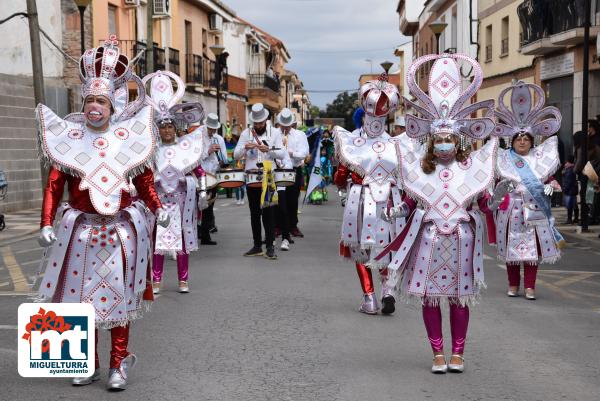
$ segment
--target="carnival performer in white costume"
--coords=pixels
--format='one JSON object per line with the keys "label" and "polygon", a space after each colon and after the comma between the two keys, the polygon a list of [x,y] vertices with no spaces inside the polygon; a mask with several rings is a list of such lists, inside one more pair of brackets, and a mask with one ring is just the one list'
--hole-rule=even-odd
{"label": "carnival performer in white costume", "polygon": [[[128,349],[130,322],[141,317],[146,301],[152,301],[152,293],[149,289],[149,259],[152,247],[151,229],[144,214],[145,207],[156,213],[158,225],[167,226],[169,218],[154,189],[154,181],[151,167],[156,145],[152,107],[143,107],[145,92],[141,81],[128,67],[129,59],[119,51],[114,36],[102,46],[87,50],[80,59],[80,76],[82,83],[83,111],[63,120],[44,105],[38,105],[37,114],[41,155],[50,167],[42,208],[40,242],[42,246],[50,247],[39,291],[40,299],[55,302],[91,303],[96,311],[96,327],[111,329],[110,369],[108,383],[108,389],[121,390],[126,387],[128,371],[137,359]],[[128,80],[138,85],[138,98],[130,103],[122,103],[127,97],[115,98],[115,92],[126,93]],[[99,361],[96,347],[96,370],[92,377],[73,379],[73,385],[87,385],[100,378]],[[133,204],[131,193],[135,190],[146,206]],[[69,191],[69,203],[60,205],[66,183]]]}
{"label": "carnival performer in white costume", "polygon": [[[494,184],[494,166],[498,140],[494,137],[480,149],[469,154],[470,140],[484,140],[494,130],[494,122],[490,117],[493,111],[493,99],[464,107],[482,84],[482,74],[479,64],[465,55],[457,54],[426,55],[416,60],[409,68],[407,79],[410,90],[419,102],[419,106],[405,98],[406,108],[416,111],[421,117],[406,114],[406,136],[402,135],[397,147],[400,185],[412,201],[390,209],[382,218],[409,216],[406,227],[379,258],[383,257],[390,250],[397,250],[388,269],[402,270],[401,290],[404,297],[417,299],[422,306],[423,318],[434,355],[432,373],[460,372],[464,370],[463,354],[467,333],[469,314],[468,305],[475,301],[484,282],[483,265],[483,222],[478,212],[470,210],[473,200],[479,200],[479,208],[492,216],[487,204],[489,196],[487,190]],[[440,303],[449,304],[452,341],[452,357],[449,365],[445,364]],[[428,95],[423,92],[415,81],[418,68],[430,62],[434,64],[430,71]],[[474,74],[473,81],[462,91],[459,61],[471,64]],[[502,183],[497,189],[496,199],[506,193],[508,184]],[[486,118],[470,118],[471,114],[483,108]],[[425,141],[423,144],[410,138]]]}
{"label": "carnival performer in white costume", "polygon": [[402,200],[395,171],[397,162],[394,141],[385,130],[386,116],[397,108],[400,99],[397,88],[387,82],[387,75],[383,74],[378,80],[369,81],[360,88],[359,98],[365,112],[363,126],[351,133],[340,127],[334,127],[335,149],[339,163],[334,181],[341,190],[348,189],[341,230],[340,255],[354,261],[363,292],[363,299],[359,311],[368,314],[378,314],[379,306],[375,296],[371,268],[382,268],[382,312],[386,314],[393,313],[395,309],[394,287],[387,285],[387,270],[383,269],[389,264],[389,257],[376,262],[374,257],[388,245],[390,240],[403,229],[403,220],[399,219],[392,224],[379,219],[379,215],[390,203],[394,206],[399,206]]}
{"label": "carnival performer in white costume", "polygon": [[[499,151],[496,168],[499,176],[511,182],[515,190],[508,194],[496,212],[497,244],[498,258],[506,262],[509,285],[508,296],[513,297],[517,296],[520,282],[520,264],[524,264],[524,279],[525,297],[530,300],[535,300],[535,285],[538,263],[554,263],[561,257],[560,249],[565,242],[554,225],[554,219],[551,214],[550,197],[553,193],[552,176],[560,166],[558,150],[558,139],[555,135],[534,148],[535,139],[553,135],[560,129],[561,119],[561,112],[556,107],[544,107],[545,97],[544,91],[537,85],[519,82],[502,91],[499,98],[496,114],[499,121],[495,130],[496,135],[505,137],[511,142],[511,148]],[[510,109],[506,106],[505,97],[510,92]],[[534,104],[532,92],[536,95]]]}
{"label": "carnival performer in white costume", "polygon": [[[143,78],[144,85],[150,80],[150,96],[146,97],[146,102],[155,109],[155,121],[158,126],[161,139],[161,143],[156,154],[156,166],[155,185],[162,204],[170,217],[170,224],[166,227],[157,226],[153,262],[153,293],[159,293],[163,274],[165,254],[176,253],[179,291],[183,293],[189,292],[188,274],[189,262],[189,253],[198,249],[197,236],[197,211],[206,207],[206,185],[204,172],[200,166],[203,155],[203,143],[201,130],[176,138],[176,125],[191,124],[201,121],[204,115],[202,106],[197,103],[178,103],[184,96],[185,84],[177,75],[169,71],[158,71]],[[196,196],[198,184],[196,177],[200,179],[198,202]],[[173,89],[172,79],[177,85],[177,91]]]}

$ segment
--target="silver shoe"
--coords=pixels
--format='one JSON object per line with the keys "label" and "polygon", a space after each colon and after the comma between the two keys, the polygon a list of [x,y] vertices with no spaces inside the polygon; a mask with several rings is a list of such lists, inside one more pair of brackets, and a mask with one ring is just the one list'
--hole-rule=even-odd
{"label": "silver shoe", "polygon": [[119,368],[111,368],[109,371],[109,378],[107,384],[107,390],[125,390],[126,388],[129,370],[135,366],[137,358],[134,354],[130,354],[122,360]]}
{"label": "silver shoe", "polygon": [[359,309],[360,312],[367,314],[374,315],[378,313],[379,308],[377,300],[374,295],[375,294],[365,294],[361,305]]}
{"label": "silver shoe", "polygon": [[464,357],[460,355],[456,354],[453,354],[452,357],[457,357],[461,359],[461,363],[459,364],[448,364],[448,371],[452,373],[462,373],[464,370]]}
{"label": "silver shoe", "polygon": [[96,369],[93,375],[88,377],[76,377],[72,378],[72,385],[77,386],[82,386],[91,384],[91,383],[100,379],[100,373],[99,369]]}
{"label": "silver shoe", "polygon": [[507,292],[508,297],[518,297],[518,286],[516,290],[512,290],[509,286],[509,288]]}
{"label": "silver shoe", "polygon": [[528,300],[535,300],[536,298],[535,294],[535,290],[531,288],[527,288],[526,290],[525,288],[525,298]]}
{"label": "silver shoe", "polygon": [[[437,374],[445,374],[448,370],[448,366],[446,363],[445,357],[444,359],[444,364],[440,365],[433,364],[431,370],[432,373]],[[444,356],[442,355],[435,355],[433,359],[434,363],[437,356]]]}

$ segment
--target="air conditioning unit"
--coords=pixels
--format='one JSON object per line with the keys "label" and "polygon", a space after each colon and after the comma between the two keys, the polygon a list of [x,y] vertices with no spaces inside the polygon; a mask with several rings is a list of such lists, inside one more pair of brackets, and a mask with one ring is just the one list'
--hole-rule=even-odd
{"label": "air conditioning unit", "polygon": [[217,14],[211,14],[209,18],[209,29],[212,31],[222,31],[223,27],[223,19],[221,15]]}
{"label": "air conditioning unit", "polygon": [[259,54],[260,50],[260,48],[259,44],[252,44],[251,49],[251,54]]}
{"label": "air conditioning unit", "polygon": [[170,1],[168,0],[153,0],[153,13],[154,17],[162,18],[169,17],[170,17]]}
{"label": "air conditioning unit", "polygon": [[127,6],[139,6],[140,4],[140,0],[124,0],[124,5]]}

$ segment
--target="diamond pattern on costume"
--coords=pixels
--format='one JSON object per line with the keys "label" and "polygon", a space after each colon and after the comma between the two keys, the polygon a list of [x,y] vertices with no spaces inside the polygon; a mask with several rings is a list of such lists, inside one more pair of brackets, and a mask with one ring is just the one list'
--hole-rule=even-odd
{"label": "diamond pattern on costume", "polygon": [[427,196],[429,196],[435,192],[435,188],[431,185],[429,183],[422,187],[422,189],[423,193]]}
{"label": "diamond pattern on costume", "polygon": [[60,142],[55,148],[59,153],[63,155],[67,153],[71,148],[69,145],[64,142]]}
{"label": "diamond pattern on costume", "polygon": [[61,134],[66,128],[66,124],[62,123],[56,123],[52,125],[47,129],[55,135],[57,136]]}
{"label": "diamond pattern on costume", "polygon": [[122,180],[106,163],[101,163],[86,179],[87,183],[88,182],[96,189],[106,196],[107,196],[112,192],[114,188],[118,187]]}
{"label": "diamond pattern on costume", "polygon": [[416,159],[415,155],[413,153],[408,153],[405,157],[405,161],[406,159],[407,163],[412,164]]}
{"label": "diamond pattern on costume", "polygon": [[96,257],[102,261],[102,262],[106,262],[106,261],[111,255],[112,254],[105,249],[103,247],[101,250],[96,253]]}
{"label": "diamond pattern on costume", "polygon": [[110,284],[104,280],[101,280],[98,284],[84,300],[84,302],[93,304],[96,310],[96,313],[104,319],[114,310],[123,299],[123,296],[110,286]]}
{"label": "diamond pattern on costume", "polygon": [[139,135],[139,134],[143,133],[146,127],[146,125],[138,121],[136,121],[132,127],[131,130],[135,133]]}
{"label": "diamond pattern on costume", "polygon": [[457,88],[458,82],[451,76],[448,73],[444,72],[432,83],[431,87],[439,92],[443,97],[447,97],[451,92]]}
{"label": "diamond pattern on costume", "polygon": [[102,264],[101,266],[95,269],[95,271],[100,277],[105,278],[111,271],[109,267],[105,264]]}
{"label": "diamond pattern on costume", "polygon": [[523,257],[525,257],[529,251],[529,246],[523,241],[522,241],[514,248],[516,252],[522,256]]}
{"label": "diamond pattern on costume", "polygon": [[380,163],[377,163],[373,169],[367,174],[368,181],[371,182],[375,181],[376,182],[382,182],[387,179],[390,174],[390,172],[385,169]]}
{"label": "diamond pattern on costume", "polygon": [[417,174],[413,171],[412,171],[408,174],[407,178],[410,183],[414,182],[419,178]]}
{"label": "diamond pattern on costume", "polygon": [[446,219],[453,214],[460,205],[460,204],[451,197],[448,193],[444,193],[433,205],[434,208]]}
{"label": "diamond pattern on costume", "polygon": [[455,272],[451,266],[453,265],[452,261],[447,260],[448,263],[442,265],[437,269],[430,273],[430,278],[431,282],[438,288],[440,292],[444,294],[448,293],[450,289],[456,287],[458,281],[457,276]]}
{"label": "diamond pattern on costume", "polygon": [[471,190],[471,189],[466,183],[462,183],[457,189],[463,196],[466,196]]}
{"label": "diamond pattern on costume", "polygon": [[485,149],[481,149],[480,153],[479,151],[477,155],[478,156],[476,156],[479,161],[484,162],[488,159],[490,155]]}
{"label": "diamond pattern on costume", "polygon": [[131,158],[122,152],[120,152],[115,156],[115,160],[121,164],[123,165],[127,164],[130,159]]}
{"label": "diamond pattern on costume", "polygon": [[82,165],[84,165],[90,161],[91,159],[91,157],[85,153],[82,152],[73,158]]}
{"label": "diamond pattern on costume", "polygon": [[145,146],[139,142],[135,141],[130,147],[131,150],[138,154],[140,154],[145,150]]}
{"label": "diamond pattern on costume", "polygon": [[480,170],[477,171],[474,176],[480,183],[482,183],[487,180],[488,176],[488,174],[484,171],[480,169]]}

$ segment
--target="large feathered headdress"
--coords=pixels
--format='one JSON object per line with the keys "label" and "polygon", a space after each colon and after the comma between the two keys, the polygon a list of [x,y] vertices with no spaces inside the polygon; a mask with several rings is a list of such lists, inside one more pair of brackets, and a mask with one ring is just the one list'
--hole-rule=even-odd
{"label": "large feathered headdress", "polygon": [[[179,76],[169,71],[159,71],[146,75],[143,79],[144,86],[150,80],[150,96],[146,96],[146,102],[156,110],[155,117],[156,123],[169,120],[178,125],[192,124],[203,120],[204,116],[204,109],[200,103],[179,103],[183,98],[185,91],[185,85]],[[177,90],[174,92],[172,80],[177,84]]]}
{"label": "large feathered headdress", "polygon": [[[542,88],[537,85],[520,81],[515,84],[505,89],[500,93],[498,101],[498,108],[494,113],[499,120],[493,134],[497,136],[512,137],[517,134],[528,134],[534,137],[540,137],[549,136],[555,133],[560,129],[562,116],[560,112],[557,108],[552,106],[544,107],[545,101],[545,94]],[[508,92],[511,92],[510,110],[506,105],[504,99]],[[536,95],[536,100],[535,104],[533,103],[532,92]]]}
{"label": "large feathered headdress", "polygon": [[[454,134],[469,139],[484,139],[493,131],[495,124],[491,117],[493,113],[494,100],[487,100],[464,106],[482,85],[483,76],[480,66],[474,59],[462,54],[425,55],[417,59],[409,68],[407,76],[407,83],[411,93],[416,97],[420,105],[404,98],[405,106],[416,111],[421,116],[406,114],[406,133],[410,138],[422,139],[432,135],[445,135]],[[433,66],[429,72],[428,95],[420,88],[415,79],[419,67],[434,60]],[[473,80],[466,89],[462,90],[460,69],[457,61],[464,61],[472,65],[474,74]],[[471,114],[480,110],[484,110],[486,116],[479,118],[470,118]]]}

